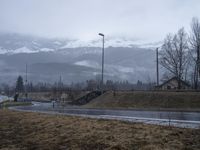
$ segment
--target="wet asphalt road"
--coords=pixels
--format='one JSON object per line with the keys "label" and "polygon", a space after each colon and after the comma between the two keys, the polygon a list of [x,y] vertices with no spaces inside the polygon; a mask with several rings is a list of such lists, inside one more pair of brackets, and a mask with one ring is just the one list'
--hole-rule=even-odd
{"label": "wet asphalt road", "polygon": [[200,112],[178,112],[158,111],[148,111],[128,110],[118,110],[98,109],[88,109],[73,107],[65,107],[59,106],[55,104],[53,109],[53,104],[51,103],[40,103],[34,102],[32,106],[22,106],[10,108],[13,109],[23,111],[27,111],[40,112],[52,114],[64,114],[68,115],[81,116],[93,118],[114,119],[118,120],[136,122],[141,122],[151,124],[165,125],[169,125],[178,127],[195,128],[200,128]]}

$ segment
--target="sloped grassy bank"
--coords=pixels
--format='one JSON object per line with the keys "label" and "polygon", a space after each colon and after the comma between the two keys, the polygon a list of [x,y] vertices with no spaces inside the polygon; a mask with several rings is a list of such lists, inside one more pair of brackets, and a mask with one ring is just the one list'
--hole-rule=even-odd
{"label": "sloped grassy bank", "polygon": [[114,93],[115,92],[109,91],[93,100],[89,103],[84,106],[84,107],[95,108],[116,108],[129,109],[127,108],[133,109],[137,108],[138,109],[144,109],[142,108],[151,109],[163,109],[186,110],[190,111],[191,110],[195,110],[200,111],[200,92],[189,92],[185,91],[179,92],[156,91],[118,91]]}

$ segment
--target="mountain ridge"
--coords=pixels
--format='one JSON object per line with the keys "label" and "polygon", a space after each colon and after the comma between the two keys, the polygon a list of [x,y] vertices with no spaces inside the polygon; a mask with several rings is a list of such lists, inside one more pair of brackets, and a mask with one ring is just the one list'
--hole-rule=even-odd
{"label": "mountain ridge", "polygon": [[[16,34],[12,34],[0,33],[0,54],[4,54],[9,53],[7,54],[26,53],[33,53],[47,51],[56,51],[61,49],[72,48],[81,48],[94,47],[98,48],[102,46],[102,39],[86,41],[81,40],[77,40],[71,39],[73,40],[65,39],[51,39],[45,38],[26,35]],[[151,43],[151,42],[147,43],[137,40],[126,39],[122,38],[109,38],[105,40],[105,46],[106,48],[111,47],[123,47],[132,48],[136,47],[140,48],[153,49],[160,46],[162,42],[155,42]]]}
{"label": "mountain ridge", "polygon": [[[36,39],[32,37],[16,36],[10,36],[6,38],[0,37],[0,47],[9,50],[4,53],[0,53],[0,82],[15,83],[16,79],[18,75],[25,75],[25,65],[28,64],[28,72],[29,80],[36,82],[53,82],[57,81],[58,77],[62,75],[65,82],[67,83],[83,81],[90,79],[94,79],[101,74],[101,66],[102,48],[91,45],[91,47],[78,47],[64,48],[66,41],[61,41],[60,45],[58,40]],[[135,46],[131,47],[118,47],[110,46],[105,48],[105,80],[127,80],[131,82],[137,82],[137,80],[146,81],[150,79],[154,81],[155,73],[155,49],[147,48],[143,48]],[[10,40],[8,43],[8,38]]]}

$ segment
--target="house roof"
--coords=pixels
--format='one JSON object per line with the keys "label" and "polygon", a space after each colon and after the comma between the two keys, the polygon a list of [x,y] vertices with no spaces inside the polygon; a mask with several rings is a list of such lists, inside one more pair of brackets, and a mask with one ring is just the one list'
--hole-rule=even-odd
{"label": "house roof", "polygon": [[[157,87],[160,87],[172,81],[173,80],[177,80],[178,82],[178,78],[176,77],[172,77],[172,78],[164,82],[160,85]],[[185,85],[186,86],[190,87],[190,85],[184,81],[180,79],[181,83]]]}

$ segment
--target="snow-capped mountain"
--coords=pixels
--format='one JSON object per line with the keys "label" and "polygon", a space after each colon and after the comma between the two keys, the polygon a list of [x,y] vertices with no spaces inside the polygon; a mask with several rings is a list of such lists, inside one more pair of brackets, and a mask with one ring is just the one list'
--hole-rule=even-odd
{"label": "snow-capped mountain", "polygon": [[[121,38],[109,38],[105,39],[105,47],[126,47],[131,48],[131,47],[148,48],[155,49],[156,47],[160,47],[162,43],[163,42],[150,42],[146,41],[146,42],[138,40],[134,40]],[[61,47],[64,48],[69,48],[86,47],[101,47],[102,45],[102,41],[100,40],[83,41],[81,40],[74,40],[72,41],[68,41],[65,46]]]}
{"label": "snow-capped mountain", "polygon": [[[40,52],[55,51],[61,49],[69,48],[90,47],[101,47],[102,45],[102,41],[101,39],[88,41],[80,40],[57,39],[49,39],[38,37],[24,35],[16,34],[10,34],[0,33],[0,54],[4,54],[9,53],[7,54],[26,53],[33,53]],[[106,38],[105,41],[105,47],[125,47],[129,48],[133,47],[144,48],[148,48],[154,49],[162,44],[161,42],[156,42],[152,43],[147,41],[145,42],[137,40],[134,40],[122,38]]]}
{"label": "snow-capped mountain", "polygon": [[17,34],[0,33],[0,54],[4,54],[6,53],[10,54],[21,53],[33,53],[43,51],[53,51],[57,49],[58,49],[66,44],[66,41],[62,40],[51,39],[47,39],[43,38],[30,36]]}
{"label": "snow-capped mountain", "polygon": [[[15,83],[16,79],[18,75],[25,75],[25,64],[28,64],[28,74],[29,80],[37,82],[56,82],[61,74],[63,77],[63,81],[67,83],[83,81],[90,79],[95,79],[101,72],[102,40],[100,40],[85,42],[77,40],[50,39],[31,37],[33,36],[27,36],[15,34],[0,34],[0,82]],[[105,79],[120,80],[128,80],[131,82],[137,82],[137,80],[141,80],[147,82],[147,80],[154,80],[155,74],[155,48],[161,43],[143,44],[141,43],[137,44],[138,41],[122,39],[106,39],[105,46]]]}

